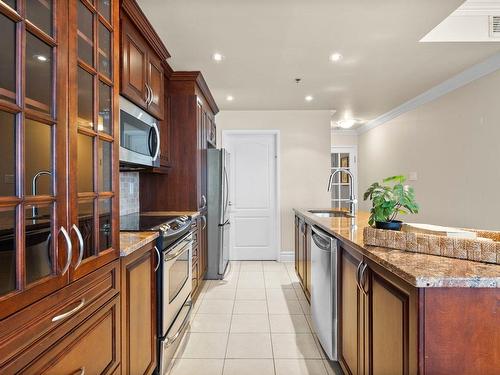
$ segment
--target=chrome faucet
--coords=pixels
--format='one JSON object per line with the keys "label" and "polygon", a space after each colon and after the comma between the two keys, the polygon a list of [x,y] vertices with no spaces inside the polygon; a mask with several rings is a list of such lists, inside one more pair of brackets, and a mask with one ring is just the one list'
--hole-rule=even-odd
{"label": "chrome faucet", "polygon": [[330,175],[328,183],[327,191],[330,193],[333,182],[333,180],[336,174],[343,172],[347,174],[348,175],[350,179],[350,183],[349,185],[350,189],[349,208],[349,214],[353,216],[356,214],[356,206],[357,200],[355,196],[354,189],[354,177],[352,173],[349,169],[343,168],[336,168]]}
{"label": "chrome faucet", "polygon": [[[37,186],[38,180],[42,175],[46,175],[50,176],[53,174],[49,171],[42,170],[35,174],[32,179],[32,195],[35,196],[37,195]],[[32,208],[32,218],[35,219],[38,215],[38,207],[34,206]]]}

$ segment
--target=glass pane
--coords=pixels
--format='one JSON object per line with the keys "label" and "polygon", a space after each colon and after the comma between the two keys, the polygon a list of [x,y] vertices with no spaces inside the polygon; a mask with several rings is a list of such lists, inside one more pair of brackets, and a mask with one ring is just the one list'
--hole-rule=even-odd
{"label": "glass pane", "polygon": [[27,32],[26,41],[26,102],[27,106],[46,112],[50,112],[52,101],[52,48],[31,34]]}
{"label": "glass pane", "polygon": [[112,203],[112,198],[107,198],[105,199],[100,199],[99,202],[99,251],[103,251],[112,247],[112,209],[111,211]]}
{"label": "glass pane", "polygon": [[113,0],[98,0],[98,10],[101,15],[109,22],[111,23],[111,1]]}
{"label": "glass pane", "polygon": [[93,154],[93,138],[82,134],[78,134],[77,155],[77,168],[78,192],[94,192],[93,175]]}
{"label": "glass pane", "polygon": [[16,74],[15,66],[16,62],[15,52],[16,48],[16,42],[15,23],[3,15],[0,14],[0,47],[2,52],[0,54],[0,99],[7,100],[14,103],[16,100],[15,94]]}
{"label": "glass pane", "polygon": [[95,255],[95,244],[94,237],[95,239],[94,226],[94,206],[93,201],[84,201],[78,203],[78,227],[82,235],[83,239],[84,246],[83,255],[83,259],[85,259]]}
{"label": "glass pane", "polygon": [[99,143],[99,192],[104,192],[102,191],[108,192],[112,191],[112,170],[111,165],[112,143],[100,140]]}
{"label": "glass pane", "polygon": [[107,77],[111,77],[111,34],[107,28],[101,23],[99,23],[99,49],[98,53],[99,59],[99,71]]}
{"label": "glass pane", "polygon": [[81,2],[79,2],[78,9],[78,55],[81,60],[92,66],[94,65],[93,52],[94,41],[93,30],[93,15],[91,11]]}
{"label": "glass pane", "polygon": [[99,84],[99,105],[98,126],[98,130],[105,133],[110,134],[112,133],[112,115],[111,91],[111,87],[101,82]]}
{"label": "glass pane", "polygon": [[15,115],[6,112],[0,111],[0,129],[1,133],[0,142],[0,147],[2,158],[0,165],[0,196],[16,196],[16,154]]}
{"label": "glass pane", "polygon": [[53,7],[52,0],[27,0],[26,3],[26,13],[27,19],[47,34],[52,35],[52,11]]}
{"label": "glass pane", "polygon": [[52,207],[48,206],[26,206],[25,215],[25,233],[26,280],[28,284],[36,281],[52,273],[52,257],[53,253],[52,249],[53,245],[51,230],[52,216]]}
{"label": "glass pane", "polygon": [[25,127],[25,174],[26,178],[25,191],[25,195],[53,195],[52,184],[52,140],[51,133],[52,127],[48,125],[32,120],[26,118]]}
{"label": "glass pane", "polygon": [[0,210],[0,296],[8,293],[16,289],[16,240],[15,242],[16,224],[15,209],[12,208]]}
{"label": "glass pane", "polygon": [[93,100],[94,96],[93,83],[93,76],[81,68],[78,68],[78,126],[89,128],[93,128]]}

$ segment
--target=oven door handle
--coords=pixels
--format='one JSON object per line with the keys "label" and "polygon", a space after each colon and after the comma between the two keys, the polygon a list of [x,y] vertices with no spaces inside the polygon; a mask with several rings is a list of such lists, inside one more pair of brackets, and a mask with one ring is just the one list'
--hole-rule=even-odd
{"label": "oven door handle", "polygon": [[179,329],[173,337],[167,337],[167,341],[165,345],[165,349],[166,348],[173,344],[181,334],[186,326],[189,322],[189,318],[191,313],[192,307],[192,301],[187,301],[184,306],[188,306],[190,308],[189,309]]}
{"label": "oven door handle", "polygon": [[[165,259],[165,262],[167,262],[175,259],[179,257],[180,255],[189,250],[189,246],[185,245],[187,246],[184,246],[179,250],[173,254],[168,254]],[[191,241],[192,240],[188,241],[191,242]]]}

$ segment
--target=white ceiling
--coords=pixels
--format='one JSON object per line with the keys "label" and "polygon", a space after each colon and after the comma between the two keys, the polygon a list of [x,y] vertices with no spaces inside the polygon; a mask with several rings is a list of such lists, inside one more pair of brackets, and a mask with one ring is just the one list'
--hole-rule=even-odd
{"label": "white ceiling", "polygon": [[[141,7],[165,43],[173,57],[169,60],[174,70],[201,70],[219,106],[224,110],[336,109],[335,119],[343,117],[347,110],[354,118],[369,121],[467,68],[500,51],[500,45],[496,43],[422,43],[418,41],[462,4],[460,0],[169,0],[138,0]],[[339,51],[345,57],[337,64],[329,62],[329,54]],[[210,58],[215,51],[225,55],[224,62],[216,63]],[[312,95],[314,99],[311,103],[304,100],[305,95]],[[234,95],[234,102],[225,101],[226,95]],[[303,79],[298,87],[294,81],[297,76]]]}

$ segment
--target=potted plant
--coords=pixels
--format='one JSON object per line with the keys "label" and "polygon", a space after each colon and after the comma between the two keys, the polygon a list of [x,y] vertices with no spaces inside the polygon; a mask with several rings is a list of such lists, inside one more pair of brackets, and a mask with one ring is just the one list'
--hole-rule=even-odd
{"label": "potted plant", "polygon": [[382,184],[378,182],[373,183],[364,194],[364,200],[372,200],[372,207],[370,211],[369,225],[374,226],[379,229],[400,230],[402,225],[402,221],[396,220],[398,214],[418,213],[419,207],[415,200],[415,196],[414,189],[408,185],[403,185],[407,178],[404,176],[394,176],[383,179]]}

